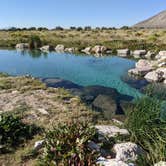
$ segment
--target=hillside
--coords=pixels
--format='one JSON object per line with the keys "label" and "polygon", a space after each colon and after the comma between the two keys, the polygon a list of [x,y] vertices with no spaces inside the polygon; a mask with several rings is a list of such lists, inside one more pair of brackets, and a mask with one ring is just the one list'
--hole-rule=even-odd
{"label": "hillside", "polygon": [[156,15],[146,20],[136,24],[135,26],[134,24],[134,27],[143,28],[166,28],[166,10],[164,11],[163,11]]}

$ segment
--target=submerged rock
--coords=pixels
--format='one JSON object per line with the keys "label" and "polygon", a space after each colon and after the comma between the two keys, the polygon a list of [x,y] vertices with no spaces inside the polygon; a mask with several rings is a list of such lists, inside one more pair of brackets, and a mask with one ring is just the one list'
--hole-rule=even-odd
{"label": "submerged rock", "polygon": [[136,161],[139,155],[141,155],[143,152],[141,148],[137,145],[136,144],[131,142],[129,142],[125,143],[115,144],[113,148],[116,154],[116,158],[117,160],[126,161]]}

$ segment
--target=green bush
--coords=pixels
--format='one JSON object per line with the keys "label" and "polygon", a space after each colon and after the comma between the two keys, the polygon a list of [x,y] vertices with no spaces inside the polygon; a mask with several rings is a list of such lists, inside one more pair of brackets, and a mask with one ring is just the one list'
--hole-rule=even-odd
{"label": "green bush", "polygon": [[22,122],[20,118],[11,114],[1,114],[0,117],[0,145],[1,145],[3,149],[7,150],[11,150],[11,148],[13,148],[17,146],[21,143],[23,143],[26,139],[30,139],[35,133],[35,129],[36,129],[33,125],[29,125]]}
{"label": "green bush", "polygon": [[42,43],[40,37],[35,35],[34,35],[30,37],[29,40],[29,45],[30,49],[39,49],[37,48],[41,47]]}
{"label": "green bush", "polygon": [[96,133],[95,129],[90,126],[86,123],[72,122],[74,123],[68,124],[61,124],[59,125],[51,131],[47,132],[46,135],[45,141],[44,154],[42,160],[41,159],[42,163],[41,165],[61,165],[59,164],[68,165],[76,165],[85,166],[83,165],[89,166],[93,165],[97,156],[95,155],[97,155],[88,148],[88,141],[93,139],[94,138]]}
{"label": "green bush", "polygon": [[145,150],[145,154],[139,159],[138,164],[139,166],[139,164],[143,166],[150,166],[160,161],[165,161],[166,159],[166,121],[162,120],[161,117],[161,102],[155,98],[143,97],[145,98],[138,99],[135,103],[134,107],[130,108],[130,110],[128,110],[128,114],[127,119],[125,124],[131,134],[131,138],[130,139],[138,144]]}

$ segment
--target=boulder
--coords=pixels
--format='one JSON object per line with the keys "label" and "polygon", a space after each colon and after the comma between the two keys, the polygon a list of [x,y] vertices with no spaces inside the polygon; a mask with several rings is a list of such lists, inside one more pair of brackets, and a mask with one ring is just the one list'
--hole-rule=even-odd
{"label": "boulder", "polygon": [[160,61],[166,60],[166,51],[161,51],[157,54],[159,55],[156,55],[155,59],[159,60]]}
{"label": "boulder", "polygon": [[94,53],[98,54],[105,53],[107,50],[108,49],[104,46],[97,45],[93,47],[91,51]]}
{"label": "boulder", "polygon": [[141,76],[145,76],[148,72],[152,71],[154,67],[152,65],[150,61],[141,59],[142,60],[139,60],[136,64],[136,68],[134,69],[130,69],[128,72],[129,74]]}
{"label": "boulder", "polygon": [[147,52],[146,50],[137,50],[133,51],[133,56],[136,58],[141,58],[145,56]]}
{"label": "boulder", "polygon": [[162,82],[164,80],[163,76],[163,72],[152,71],[152,72],[147,73],[144,78],[150,82]]}
{"label": "boulder", "polygon": [[130,55],[130,50],[128,49],[118,49],[117,52],[118,55],[124,57],[128,57],[126,56]]}
{"label": "boulder", "polygon": [[166,162],[165,161],[161,161],[157,163],[153,166],[166,166]]}
{"label": "boulder", "polygon": [[65,48],[65,46],[61,44],[60,44],[56,46],[55,49],[57,52],[64,52]]}
{"label": "boulder", "polygon": [[146,59],[153,59],[155,57],[155,53],[154,53],[150,51],[149,50],[145,56]]}
{"label": "boulder", "polygon": [[20,50],[24,49],[28,49],[29,48],[29,44],[27,43],[20,43],[16,45],[16,49],[22,49]]}
{"label": "boulder", "polygon": [[53,47],[49,45],[46,45],[40,48],[40,50],[44,52],[54,51],[54,48]]}
{"label": "boulder", "polygon": [[116,137],[118,135],[129,135],[129,133],[127,129],[122,129],[116,126],[106,125],[96,125],[95,127],[98,131],[99,134],[103,136],[112,137]]}
{"label": "boulder", "polygon": [[136,144],[131,142],[126,142],[128,143],[123,143],[115,144],[113,148],[114,152],[115,150],[116,155],[116,159],[122,161],[136,161],[139,155],[141,155],[143,152],[141,148],[137,145]]}
{"label": "boulder", "polygon": [[96,162],[97,165],[108,166],[135,166],[135,164],[131,163],[126,163],[122,161],[114,159],[107,159],[103,157],[99,157],[97,160],[97,164]]}
{"label": "boulder", "polygon": [[80,51],[84,53],[86,54],[90,54],[92,48],[91,47],[87,47],[84,49]]}

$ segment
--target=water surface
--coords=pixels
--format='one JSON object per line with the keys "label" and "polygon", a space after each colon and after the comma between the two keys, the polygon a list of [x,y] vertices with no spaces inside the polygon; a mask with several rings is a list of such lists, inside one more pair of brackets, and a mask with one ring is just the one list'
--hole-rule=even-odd
{"label": "water surface", "polygon": [[135,66],[135,61],[114,56],[104,57],[99,58],[92,56],[86,56],[62,53],[57,53],[53,52],[46,54],[38,52],[37,51],[33,52],[24,51],[24,52],[13,50],[0,50],[0,72],[6,72],[12,75],[24,75],[28,74],[35,77],[48,78],[48,77],[65,79],[82,86],[97,85],[108,87],[116,88],[120,93],[136,97],[140,95],[137,89],[131,87],[130,85],[123,81],[122,77],[127,77],[127,71]]}

